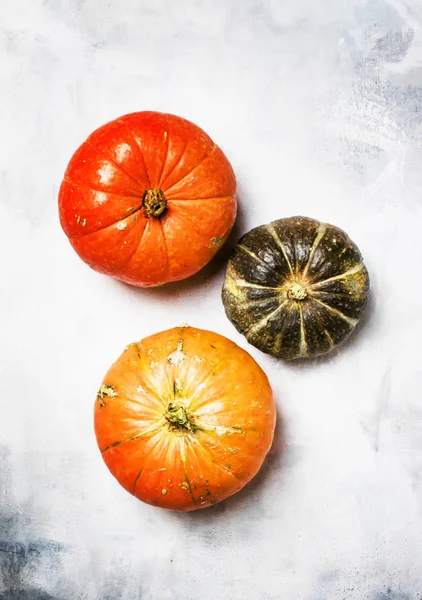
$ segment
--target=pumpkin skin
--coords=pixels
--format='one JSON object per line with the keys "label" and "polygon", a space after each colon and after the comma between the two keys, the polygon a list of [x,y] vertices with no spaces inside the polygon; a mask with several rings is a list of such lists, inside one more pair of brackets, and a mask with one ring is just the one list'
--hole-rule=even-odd
{"label": "pumpkin skin", "polygon": [[340,344],[349,336],[358,322],[366,306],[369,289],[369,277],[359,250],[342,229],[305,217],[294,217],[278,220],[251,230],[240,239],[228,263],[222,294],[226,314],[237,330],[243,334],[250,343],[265,353],[288,360],[317,356],[327,353]]}
{"label": "pumpkin skin", "polygon": [[207,264],[226,240],[234,223],[237,209],[235,176],[229,162],[221,150],[204,131],[189,121],[173,115],[154,112],[139,112],[125,115],[104,125],[92,133],[76,151],[68,164],[59,192],[59,214],[62,227],[80,258],[96,271],[115,277],[129,284],[146,287],[183,279],[192,275]]}
{"label": "pumpkin skin", "polygon": [[108,371],[98,392],[94,412],[94,425],[98,445],[108,469],[126,490],[148,504],[178,511],[191,511],[211,506],[239,491],[259,470],[272,444],[276,415],[272,391],[265,373],[248,353],[226,338],[212,332],[184,326],[161,332],[129,345]]}

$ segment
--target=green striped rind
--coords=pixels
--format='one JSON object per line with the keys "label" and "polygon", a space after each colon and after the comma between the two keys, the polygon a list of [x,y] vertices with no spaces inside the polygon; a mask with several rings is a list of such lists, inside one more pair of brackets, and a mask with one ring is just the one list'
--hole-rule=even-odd
{"label": "green striped rind", "polygon": [[[223,302],[227,316],[252,345],[269,354],[289,360],[320,355],[328,352],[343,342],[350,334],[358,322],[366,306],[369,288],[369,277],[358,248],[343,231],[336,227],[303,217],[295,217],[288,219],[282,219],[254,229],[241,238],[229,261],[222,293]],[[294,280],[306,280],[307,298],[301,301],[291,300],[287,295],[287,289]]]}

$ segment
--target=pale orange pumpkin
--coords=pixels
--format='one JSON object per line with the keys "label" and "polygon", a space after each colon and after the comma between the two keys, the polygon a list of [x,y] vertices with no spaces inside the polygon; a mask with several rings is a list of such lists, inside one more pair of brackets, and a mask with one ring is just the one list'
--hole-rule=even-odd
{"label": "pale orange pumpkin", "polygon": [[95,431],[99,448],[107,467],[124,488],[144,502],[169,509],[187,511],[208,507],[236,493],[248,483],[259,470],[272,444],[276,415],[272,392],[266,375],[250,355],[227,338],[212,332],[184,326],[159,333],[129,345],[108,371],[98,392],[95,404]]}

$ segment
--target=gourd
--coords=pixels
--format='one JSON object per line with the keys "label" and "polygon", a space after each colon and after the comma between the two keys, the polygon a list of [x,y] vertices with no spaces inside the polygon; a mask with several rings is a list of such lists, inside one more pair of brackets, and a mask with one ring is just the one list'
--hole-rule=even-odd
{"label": "gourd", "polygon": [[369,276],[359,250],[344,231],[332,225],[319,222],[313,219],[298,216],[279,220],[254,228],[239,240],[228,263],[222,294],[222,298],[226,314],[237,330],[245,336],[249,343],[266,353],[288,360],[323,355],[339,345],[351,334],[362,315],[367,304],[369,285]]}
{"label": "gourd", "polygon": [[194,274],[208,263],[227,239],[236,217],[236,181],[231,165],[222,151],[203,130],[189,121],[173,115],[154,112],[139,112],[123,116],[100,127],[76,150],[67,167],[59,193],[59,214],[62,227],[75,251],[92,269],[136,286],[149,287],[183,279]]}
{"label": "gourd", "polygon": [[146,503],[178,511],[189,511],[208,507],[239,491],[259,470],[272,444],[276,415],[272,391],[266,375],[250,355],[227,338],[212,332],[183,326],[155,334],[127,347],[105,375],[96,397],[94,413],[95,434],[102,457],[112,474],[127,491]]}

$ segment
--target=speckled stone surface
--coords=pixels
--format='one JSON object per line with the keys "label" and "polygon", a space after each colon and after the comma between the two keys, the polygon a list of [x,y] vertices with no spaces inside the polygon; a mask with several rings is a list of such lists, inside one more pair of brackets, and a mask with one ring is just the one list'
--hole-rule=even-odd
{"label": "speckled stone surface", "polygon": [[[2,273],[1,281],[0,408],[0,596],[1,600],[417,600],[422,596],[422,396],[421,392],[422,126],[422,12],[419,0],[212,0],[111,0],[14,0],[0,5],[0,206]],[[269,375],[279,410],[279,424],[273,449],[260,475],[241,493],[214,508],[189,514],[175,514],[143,505],[119,487],[104,466],[95,443],[92,424],[93,401],[102,376],[127,343],[183,322],[218,331],[248,350]],[[229,157],[238,178],[239,217],[228,246],[205,271],[185,282],[153,290],[136,290],[93,272],[79,260],[58,225],[57,190],[70,155],[94,128],[120,115],[137,110],[162,110],[188,118],[207,131]],[[241,234],[258,225],[299,213],[343,228],[360,248],[371,278],[371,300],[364,322],[337,354],[312,362],[287,365],[252,348],[226,319],[220,297],[227,253]]]}

